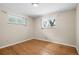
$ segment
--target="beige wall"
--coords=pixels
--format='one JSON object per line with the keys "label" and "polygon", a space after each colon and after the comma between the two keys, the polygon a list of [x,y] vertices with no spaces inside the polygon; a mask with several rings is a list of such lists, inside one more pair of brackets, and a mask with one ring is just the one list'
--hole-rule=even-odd
{"label": "beige wall", "polygon": [[45,16],[49,16],[49,15],[55,17],[56,21],[56,28],[54,29],[42,29],[41,26],[41,17],[35,20],[35,25],[36,23],[35,30],[35,38],[44,39],[49,41],[58,43],[72,46],[75,46],[76,41],[75,34],[75,10],[71,10],[69,11],[65,11],[56,13],[52,13],[48,15],[47,15]]}
{"label": "beige wall", "polygon": [[[31,32],[33,32],[33,28],[31,27],[33,27],[32,23],[33,23],[31,19],[27,17],[26,16],[27,20],[27,25],[26,26],[22,25],[10,24],[8,24],[8,14],[6,14],[0,11],[0,47],[6,46],[11,44],[15,44],[14,43],[26,40],[32,38],[33,33]],[[18,15],[17,13],[16,15]]]}
{"label": "beige wall", "polygon": [[52,13],[48,15],[45,16],[54,16],[56,20],[56,28],[54,29],[42,29],[41,26],[41,16],[40,18],[32,19],[30,17],[26,17],[27,19],[27,26],[20,25],[10,24],[7,23],[8,18],[7,17],[8,14],[4,14],[4,13],[0,11],[0,36],[1,34],[0,39],[0,47],[6,46],[11,44],[15,44],[14,43],[27,40],[31,38],[35,38],[44,40],[48,40],[49,41],[58,43],[72,46],[75,46],[76,41],[75,30],[75,10],[69,10],[71,11],[66,11],[54,13]]}
{"label": "beige wall", "polygon": [[76,46],[79,54],[79,5],[78,3],[76,10],[76,40],[77,38],[76,43],[77,41]]}

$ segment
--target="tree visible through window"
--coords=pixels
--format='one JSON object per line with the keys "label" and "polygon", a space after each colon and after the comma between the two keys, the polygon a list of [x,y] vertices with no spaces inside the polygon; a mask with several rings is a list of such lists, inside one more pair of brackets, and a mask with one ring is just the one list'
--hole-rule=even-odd
{"label": "tree visible through window", "polygon": [[57,25],[56,24],[55,22],[56,22],[55,19],[56,18],[50,17],[43,17],[42,20],[42,28],[53,28]]}

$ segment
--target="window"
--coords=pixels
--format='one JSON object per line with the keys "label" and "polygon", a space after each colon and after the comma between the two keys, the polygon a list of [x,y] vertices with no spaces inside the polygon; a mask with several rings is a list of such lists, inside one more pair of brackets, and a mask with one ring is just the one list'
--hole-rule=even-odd
{"label": "window", "polygon": [[8,18],[8,23],[11,24],[15,24],[22,25],[26,25],[26,19],[22,17],[13,16],[9,15]]}
{"label": "window", "polygon": [[55,28],[56,24],[55,22],[56,22],[54,17],[50,16],[46,17],[46,16],[42,18],[42,28]]}

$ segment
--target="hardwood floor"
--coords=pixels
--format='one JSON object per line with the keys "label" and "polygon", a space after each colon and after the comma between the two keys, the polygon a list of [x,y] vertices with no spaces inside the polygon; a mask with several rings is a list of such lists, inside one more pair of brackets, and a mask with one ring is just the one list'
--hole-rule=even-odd
{"label": "hardwood floor", "polygon": [[0,55],[77,55],[78,54],[75,48],[73,47],[63,45],[49,42],[40,40],[33,39],[22,43],[21,43],[11,46],[4,48],[0,49]]}

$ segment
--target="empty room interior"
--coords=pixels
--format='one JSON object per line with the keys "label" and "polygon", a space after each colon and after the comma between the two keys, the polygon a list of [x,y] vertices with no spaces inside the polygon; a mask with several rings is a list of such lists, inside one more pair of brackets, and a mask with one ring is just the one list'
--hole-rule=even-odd
{"label": "empty room interior", "polygon": [[0,3],[0,55],[78,55],[79,53],[79,4],[77,3]]}

